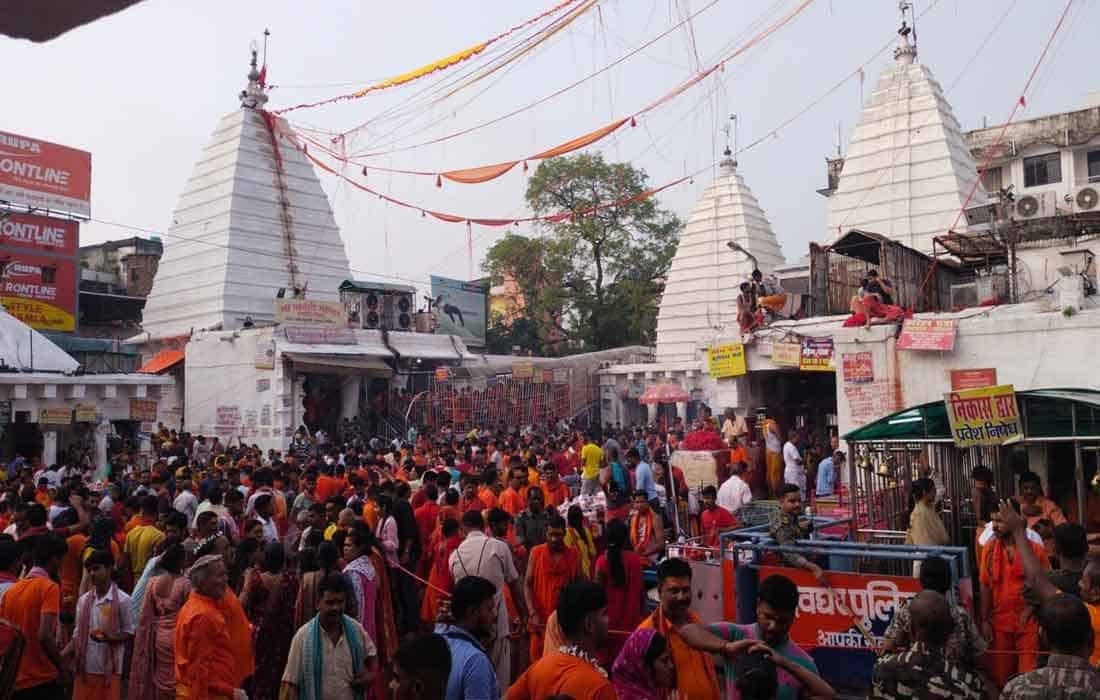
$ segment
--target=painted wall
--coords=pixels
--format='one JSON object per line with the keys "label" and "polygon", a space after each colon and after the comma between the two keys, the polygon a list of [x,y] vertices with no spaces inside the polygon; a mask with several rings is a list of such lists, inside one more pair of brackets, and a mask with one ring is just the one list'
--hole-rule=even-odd
{"label": "painted wall", "polygon": [[846,380],[843,371],[837,372],[838,419],[841,434],[906,407],[939,400],[950,390],[950,369],[996,368],[998,384],[1012,384],[1019,390],[1061,387],[1078,387],[1100,389],[1100,370],[1096,369],[1095,357],[1100,345],[1100,309],[1085,310],[1069,318],[1058,312],[1040,313],[1034,304],[988,310],[972,310],[961,315],[954,351],[949,353],[896,350],[894,327],[851,328],[838,330],[834,336],[839,367],[845,353],[870,352],[875,380],[867,384],[855,384]]}
{"label": "painted wall", "polygon": [[276,358],[273,369],[256,368],[258,349],[270,339],[271,329],[257,329],[251,331],[200,333],[195,335],[186,347],[185,370],[188,376],[185,385],[186,428],[193,434],[216,435],[224,442],[231,437],[235,442],[239,438],[250,444],[257,444],[264,449],[282,449],[289,440],[288,427],[292,431],[295,424],[292,378],[285,374],[284,364]]}

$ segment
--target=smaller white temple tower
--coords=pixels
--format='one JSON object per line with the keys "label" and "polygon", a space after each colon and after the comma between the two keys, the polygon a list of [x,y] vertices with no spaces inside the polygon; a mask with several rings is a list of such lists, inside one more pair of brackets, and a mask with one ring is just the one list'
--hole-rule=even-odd
{"label": "smaller white temple tower", "polygon": [[338,301],[338,285],[351,277],[346,252],[330,205],[310,162],[297,146],[293,133],[283,119],[262,111],[267,101],[254,50],[246,89],[239,94],[241,109],[223,117],[202,153],[180,197],[164,244],[165,250],[144,310],[143,328],[153,340],[186,334],[202,328],[236,329],[248,320],[273,320],[275,296],[281,288],[289,298],[296,289],[312,300]]}
{"label": "smaller white temple tower", "polygon": [[737,163],[727,148],[716,179],[706,188],[697,202],[681,235],[675,256],[672,262],[658,314],[656,351],[658,363],[697,361],[699,345],[714,336],[717,330],[728,324],[736,324],[736,300],[741,282],[748,280],[755,265],[766,275],[784,263],[784,257],[764,212],[737,169]]}
{"label": "smaller white temple tower", "polygon": [[[826,241],[830,243],[854,228],[880,234],[924,253],[932,253],[933,237],[966,227],[966,218],[957,216],[979,176],[958,124],[940,86],[926,66],[916,63],[917,47],[913,33],[903,18],[894,64],[881,74],[855,128],[835,193],[829,198]],[[986,201],[986,193],[979,187],[970,203],[975,204]],[[910,8],[904,2],[903,12]]]}

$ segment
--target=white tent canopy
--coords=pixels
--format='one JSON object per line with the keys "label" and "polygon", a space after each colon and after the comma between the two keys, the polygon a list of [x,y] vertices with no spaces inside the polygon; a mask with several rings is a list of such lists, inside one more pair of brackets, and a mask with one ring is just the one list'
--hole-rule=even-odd
{"label": "white tent canopy", "polygon": [[23,371],[60,372],[74,372],[79,365],[77,361],[44,336],[5,311],[0,306],[0,361],[8,367]]}

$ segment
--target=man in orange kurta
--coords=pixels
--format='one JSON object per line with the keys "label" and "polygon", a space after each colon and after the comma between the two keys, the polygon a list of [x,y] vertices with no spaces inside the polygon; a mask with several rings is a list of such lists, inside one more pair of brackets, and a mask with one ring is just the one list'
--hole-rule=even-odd
{"label": "man in orange kurta", "polygon": [[551,463],[547,463],[544,467],[541,485],[547,507],[557,508],[570,499],[570,490],[568,486],[560,480],[556,467]]}
{"label": "man in orange kurta", "polygon": [[209,555],[199,558],[189,571],[193,591],[178,615],[176,626],[175,651],[177,698],[232,698],[245,679],[253,673],[255,663],[248,620],[237,598],[227,587],[227,568],[221,556]]}
{"label": "man in orange kurta", "polygon": [[660,605],[652,615],[643,620],[639,628],[654,628],[667,639],[676,670],[678,697],[684,700],[713,700],[719,697],[719,687],[712,657],[705,652],[692,649],[679,635],[678,629],[685,624],[700,624],[700,618],[690,609],[692,594],[690,565],[682,559],[673,558],[663,561],[658,568],[658,590],[660,594]]}
{"label": "man in orange kurta", "polygon": [[[1031,609],[1031,603],[1024,599],[1026,575],[1012,530],[1006,526],[1000,512],[995,510],[991,515],[995,538],[982,549],[979,564],[979,578],[981,586],[981,608],[979,618],[983,634],[990,643],[991,674],[997,686],[1002,688],[1012,675],[1035,670],[1037,665],[1038,641],[1038,623]],[[1028,541],[1045,572],[1050,569],[1049,561],[1042,545]]]}
{"label": "man in orange kurta", "polygon": [[499,496],[499,507],[515,517],[526,508],[526,500],[524,496],[526,476],[526,468],[512,468],[510,476],[509,485]]}
{"label": "man in orange kurta", "polygon": [[564,542],[566,523],[560,515],[553,515],[549,520],[546,532],[546,543],[534,547],[530,552],[525,579],[525,594],[529,615],[530,637],[530,652],[532,663],[541,657],[546,622],[557,605],[559,592],[569,583],[580,577],[580,558],[576,550],[566,546]]}
{"label": "man in orange kurta", "polygon": [[1021,513],[1026,517],[1028,527],[1034,528],[1037,522],[1044,519],[1050,520],[1055,527],[1068,521],[1057,504],[1044,496],[1041,479],[1038,475],[1032,472],[1026,472],[1019,477]]}

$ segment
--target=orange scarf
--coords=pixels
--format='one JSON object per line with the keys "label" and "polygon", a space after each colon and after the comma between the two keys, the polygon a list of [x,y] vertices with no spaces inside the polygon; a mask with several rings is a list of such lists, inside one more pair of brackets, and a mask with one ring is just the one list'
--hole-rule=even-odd
{"label": "orange scarf", "polygon": [[633,514],[630,519],[630,539],[634,550],[644,557],[644,550],[649,545],[653,538],[654,520],[654,514],[652,510],[648,510],[644,517],[637,513]]}

